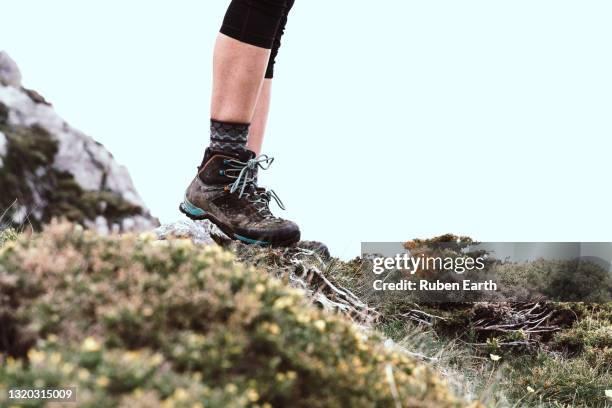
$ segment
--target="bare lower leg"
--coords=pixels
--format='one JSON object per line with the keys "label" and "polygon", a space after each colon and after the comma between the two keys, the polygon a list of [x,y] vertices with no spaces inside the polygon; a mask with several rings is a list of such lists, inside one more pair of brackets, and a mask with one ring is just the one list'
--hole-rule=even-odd
{"label": "bare lower leg", "polygon": [[254,115],[252,119],[248,139],[247,147],[258,155],[261,153],[270,105],[271,97],[272,79],[265,79],[262,86],[256,105]]}
{"label": "bare lower leg", "polygon": [[219,121],[241,123],[250,123],[252,120],[270,55],[270,50],[258,47],[238,41],[223,34],[219,34],[216,42],[213,61],[213,88],[211,106],[211,117]]}

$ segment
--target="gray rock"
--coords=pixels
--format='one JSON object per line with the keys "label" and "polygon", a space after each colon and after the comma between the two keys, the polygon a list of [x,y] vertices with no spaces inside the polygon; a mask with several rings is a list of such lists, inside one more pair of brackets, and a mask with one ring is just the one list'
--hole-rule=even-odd
{"label": "gray rock", "polygon": [[230,241],[230,239],[213,224],[207,220],[203,221],[183,220],[172,223],[163,225],[154,230],[154,232],[160,240],[164,240],[172,238],[187,238],[192,240],[194,244],[209,245],[225,241]]}
{"label": "gray rock", "polygon": [[[57,115],[53,107],[44,100],[37,92],[21,88],[21,75],[17,66],[5,52],[0,52],[0,106],[3,110],[0,125],[8,126],[9,129],[39,127],[47,131],[57,143],[58,151],[54,158],[52,168],[69,173],[80,187],[85,191],[114,193],[126,202],[141,209],[140,214],[119,220],[110,221],[98,216],[94,219],[85,221],[86,225],[105,232],[117,229],[121,231],[145,231],[156,227],[160,224],[150,213],[136,189],[126,168],[117,163],[110,152],[102,145],[87,135],[72,127]],[[32,194],[35,198],[37,194],[36,188],[37,180],[44,174],[45,169],[31,169],[36,177],[22,181],[24,185],[32,186]],[[28,205],[30,211],[42,213],[41,208],[48,204],[42,199]],[[3,133],[0,139],[0,170],[3,165],[1,153],[6,153],[6,138]]]}
{"label": "gray rock", "polygon": [[20,87],[22,78],[21,73],[16,63],[10,58],[6,52],[0,50],[0,81],[10,86],[16,87]]}
{"label": "gray rock", "polygon": [[313,251],[323,258],[323,260],[329,260],[331,257],[330,251],[326,245],[320,242],[316,241],[300,241],[297,245],[297,247]]}

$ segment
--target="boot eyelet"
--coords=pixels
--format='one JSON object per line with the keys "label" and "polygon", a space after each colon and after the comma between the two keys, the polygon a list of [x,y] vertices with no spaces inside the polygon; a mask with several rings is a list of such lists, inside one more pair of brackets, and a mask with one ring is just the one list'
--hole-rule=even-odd
{"label": "boot eyelet", "polygon": [[219,170],[219,175],[220,175],[224,176],[225,174],[225,170]]}
{"label": "boot eyelet", "polygon": [[226,159],[224,159],[223,162],[224,165],[226,165],[230,162]]}

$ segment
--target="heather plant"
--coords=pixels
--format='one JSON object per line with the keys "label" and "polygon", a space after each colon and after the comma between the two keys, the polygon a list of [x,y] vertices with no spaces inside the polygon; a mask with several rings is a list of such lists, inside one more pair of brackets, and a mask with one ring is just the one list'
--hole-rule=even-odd
{"label": "heather plant", "polygon": [[313,306],[301,290],[293,289],[261,270],[236,262],[232,254],[215,246],[198,247],[185,240],[157,241],[151,236],[101,236],[73,225],[53,223],[41,233],[8,242],[0,250],[0,354],[0,387],[78,387],[79,406],[245,407],[249,406],[360,407],[381,406],[446,407],[465,406],[465,402],[454,396],[434,371],[400,350],[386,347],[376,332],[366,334],[341,315],[328,313]]}

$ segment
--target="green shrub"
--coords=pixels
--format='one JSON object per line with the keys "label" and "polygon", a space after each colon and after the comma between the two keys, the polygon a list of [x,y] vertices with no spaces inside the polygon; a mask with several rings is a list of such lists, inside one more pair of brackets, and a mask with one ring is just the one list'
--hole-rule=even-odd
{"label": "green shrub", "polygon": [[375,333],[367,337],[341,316],[331,315],[313,307],[301,291],[289,288],[262,271],[235,262],[231,254],[216,247],[197,248],[187,241],[155,241],[152,237],[118,236],[102,237],[69,224],[53,224],[41,234],[7,243],[0,251],[0,326],[6,328],[0,341],[0,387],[29,386],[78,386],[79,406],[208,406],[231,407],[253,406],[340,407],[395,406],[391,383],[395,385],[404,406],[420,407],[450,407],[463,405],[430,369],[402,353],[386,349]]}
{"label": "green shrub", "polygon": [[576,354],[581,352],[588,348],[604,350],[607,349],[612,349],[612,303],[600,304],[570,304],[563,305],[576,314],[580,316],[569,329],[557,333],[552,340],[552,346],[563,351],[567,351],[571,354]]}

